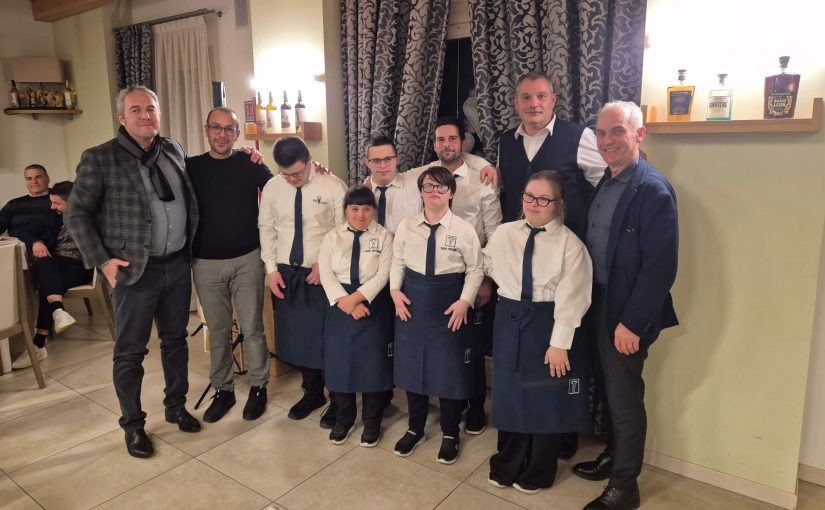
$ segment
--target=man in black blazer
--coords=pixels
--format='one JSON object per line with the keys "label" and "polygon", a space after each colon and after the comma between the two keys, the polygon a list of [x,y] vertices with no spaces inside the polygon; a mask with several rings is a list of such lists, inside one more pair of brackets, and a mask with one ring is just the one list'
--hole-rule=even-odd
{"label": "man in black blazer", "polygon": [[630,102],[616,101],[603,106],[596,127],[598,149],[608,166],[588,205],[584,237],[594,265],[594,293],[589,315],[604,375],[603,381],[612,427],[606,450],[594,461],[579,463],[573,471],[583,478],[594,480],[610,479],[608,485],[601,495],[587,505],[584,509],[633,509],[641,505],[637,481],[642,465],[646,432],[643,369],[648,349],[662,329],[678,324],[670,294],[677,270],[678,242],[678,220],[675,193],[665,177],[640,157],[639,145],[645,136],[642,113],[638,106]]}
{"label": "man in black blazer", "polygon": [[113,289],[117,340],[114,347],[113,383],[123,412],[119,422],[126,434],[127,450],[131,456],[146,458],[155,452],[144,430],[146,413],[141,410],[140,395],[143,372],[142,363],[154,320],[157,326],[165,381],[165,419],[187,433],[200,430],[200,423],[185,410],[188,387],[188,357],[187,330],[191,292],[190,262],[192,241],[198,224],[198,210],[192,185],[185,172],[184,151],[178,142],[158,135],[160,116],[157,97],[149,88],[134,86],[120,91],[117,100],[117,117],[120,127],[116,138],[84,152],[78,165],[68,213],[64,219],[82,255],[86,268],[99,267]]}

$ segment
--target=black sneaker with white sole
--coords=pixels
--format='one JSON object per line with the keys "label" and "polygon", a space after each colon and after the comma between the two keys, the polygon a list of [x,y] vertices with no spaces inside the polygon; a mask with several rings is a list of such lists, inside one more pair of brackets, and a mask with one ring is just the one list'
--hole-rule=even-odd
{"label": "black sneaker with white sole", "polygon": [[415,449],[426,440],[426,436],[422,433],[418,433],[409,429],[405,434],[396,444],[394,449],[394,453],[402,457],[406,457],[412,454]]}
{"label": "black sneaker with white sole", "polygon": [[380,440],[381,434],[381,429],[380,425],[365,425],[364,429],[361,436],[360,445],[364,447],[375,447]]}
{"label": "black sneaker with white sole", "polygon": [[437,462],[444,464],[451,464],[455,463],[458,457],[459,449],[459,439],[451,436],[444,436],[442,440],[442,444],[437,457]]}
{"label": "black sneaker with white sole", "polygon": [[334,426],[329,435],[329,439],[330,443],[338,445],[345,443],[351,434],[353,430],[353,425],[345,425],[338,422]]}

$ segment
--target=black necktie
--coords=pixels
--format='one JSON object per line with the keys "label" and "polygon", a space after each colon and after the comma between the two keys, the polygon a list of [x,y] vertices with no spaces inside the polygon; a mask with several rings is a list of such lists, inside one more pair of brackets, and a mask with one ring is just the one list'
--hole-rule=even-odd
{"label": "black necktie", "polygon": [[302,189],[297,187],[296,192],[294,206],[294,236],[289,258],[289,264],[298,266],[302,265],[304,257],[303,252],[302,212]]}
{"label": "black necktie", "polygon": [[425,275],[430,276],[435,275],[435,251],[436,231],[440,224],[435,224],[433,225],[427,225],[430,229],[430,234],[427,243]]}
{"label": "black necktie", "polygon": [[378,186],[377,189],[379,190],[380,194],[378,205],[378,220],[377,220],[380,225],[385,226],[386,222],[386,191],[389,186]]}
{"label": "black necktie", "polygon": [[535,242],[535,236],[540,232],[546,231],[542,226],[541,228],[530,227],[530,232],[525,246],[522,267],[522,280],[521,301],[532,301],[533,288],[532,265],[532,260]]}
{"label": "black necktie", "polygon": [[360,247],[360,236],[365,232],[351,229],[347,229],[354,234],[350,267],[350,284],[356,286],[360,286],[359,269],[361,248]]}

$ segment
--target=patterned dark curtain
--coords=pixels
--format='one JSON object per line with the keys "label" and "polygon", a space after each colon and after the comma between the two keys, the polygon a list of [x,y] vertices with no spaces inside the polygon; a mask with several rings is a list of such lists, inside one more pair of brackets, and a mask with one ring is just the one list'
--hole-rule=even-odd
{"label": "patterned dark curtain", "polygon": [[130,26],[115,30],[114,34],[115,40],[115,65],[118,88],[122,89],[134,85],[142,85],[153,88],[153,39],[151,27],[147,24]]}
{"label": "patterned dark curtain", "polygon": [[350,184],[361,182],[369,172],[363,164],[363,148],[372,134],[382,134],[394,138],[398,146],[398,165],[401,170],[424,164],[430,144],[429,138],[437,113],[444,59],[449,0],[341,0],[342,51],[345,113],[347,117],[345,125]]}
{"label": "patterned dark curtain", "polygon": [[514,83],[521,74],[534,70],[542,70],[551,76],[558,97],[555,111],[560,118],[594,126],[599,108],[609,100],[640,101],[646,0],[469,0],[472,27],[471,37],[481,136],[488,159],[496,161],[499,134],[519,123],[513,107]]}

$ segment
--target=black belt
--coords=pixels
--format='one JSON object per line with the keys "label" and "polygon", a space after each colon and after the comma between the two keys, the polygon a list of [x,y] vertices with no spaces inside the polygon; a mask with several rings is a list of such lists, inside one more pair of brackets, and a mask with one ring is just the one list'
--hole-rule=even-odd
{"label": "black belt", "polygon": [[148,264],[159,264],[171,262],[177,259],[183,255],[183,250],[179,250],[179,251],[169,254],[161,256],[148,256]]}

